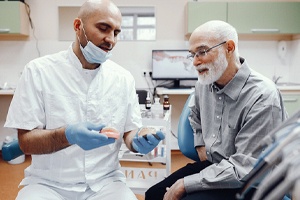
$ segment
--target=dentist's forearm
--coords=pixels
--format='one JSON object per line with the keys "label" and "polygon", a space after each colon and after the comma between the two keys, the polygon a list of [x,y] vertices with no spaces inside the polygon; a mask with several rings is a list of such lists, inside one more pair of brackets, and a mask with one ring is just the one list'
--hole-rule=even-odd
{"label": "dentist's forearm", "polygon": [[70,145],[66,138],[65,133],[65,127],[61,127],[61,128],[49,130],[39,129],[34,129],[30,131],[26,130],[18,129],[18,139],[21,150],[26,154],[46,154],[55,152],[70,146]]}

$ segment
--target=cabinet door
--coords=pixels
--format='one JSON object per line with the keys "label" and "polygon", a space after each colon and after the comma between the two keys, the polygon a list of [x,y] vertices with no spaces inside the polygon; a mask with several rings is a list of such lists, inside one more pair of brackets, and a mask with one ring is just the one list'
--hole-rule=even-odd
{"label": "cabinet door", "polygon": [[286,94],[282,93],[283,101],[285,107],[289,115],[290,116],[291,116],[296,113],[296,112],[300,110],[300,94]]}
{"label": "cabinet door", "polygon": [[29,33],[29,23],[28,16],[26,12],[26,9],[25,4],[18,1],[4,1],[0,2],[0,34],[19,34],[28,35]]}
{"label": "cabinet door", "polygon": [[262,33],[291,34],[295,34],[300,33],[300,2],[228,2],[228,22],[236,28],[238,33],[244,34],[253,33]]}
{"label": "cabinet door", "polygon": [[210,20],[220,20],[227,21],[227,3],[225,2],[188,2],[187,5],[187,28],[188,33],[192,33],[194,30],[196,28],[202,24]]}

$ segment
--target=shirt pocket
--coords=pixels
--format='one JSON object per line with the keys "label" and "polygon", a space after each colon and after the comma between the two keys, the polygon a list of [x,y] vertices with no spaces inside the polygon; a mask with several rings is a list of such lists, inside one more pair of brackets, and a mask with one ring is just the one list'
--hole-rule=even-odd
{"label": "shirt pocket", "polygon": [[235,118],[231,118],[225,126],[225,128],[223,132],[222,133],[222,144],[224,151],[226,157],[228,158],[233,154],[236,152],[235,141],[236,143],[236,137],[238,133],[238,127],[236,126],[236,122]]}

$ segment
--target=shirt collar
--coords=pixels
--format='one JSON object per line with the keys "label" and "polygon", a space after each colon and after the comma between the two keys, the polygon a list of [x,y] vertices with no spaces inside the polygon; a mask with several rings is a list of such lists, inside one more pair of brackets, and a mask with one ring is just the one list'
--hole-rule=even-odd
{"label": "shirt collar", "polygon": [[213,91],[218,92],[222,89],[220,88],[219,87],[215,82],[211,84],[210,87],[210,91],[213,92]]}
{"label": "shirt collar", "polygon": [[80,61],[76,55],[75,54],[73,50],[73,45],[75,45],[74,41],[73,44],[72,42],[67,51],[68,61],[69,59],[69,61],[72,65],[74,67],[78,70],[81,70],[82,69],[82,65]]}
{"label": "shirt collar", "polygon": [[237,72],[231,81],[227,84],[221,90],[214,82],[211,86],[211,90],[215,91],[218,94],[224,93],[232,99],[235,100],[237,100],[243,87],[247,81],[249,76],[251,73],[250,69],[245,59],[240,57],[241,67]]}

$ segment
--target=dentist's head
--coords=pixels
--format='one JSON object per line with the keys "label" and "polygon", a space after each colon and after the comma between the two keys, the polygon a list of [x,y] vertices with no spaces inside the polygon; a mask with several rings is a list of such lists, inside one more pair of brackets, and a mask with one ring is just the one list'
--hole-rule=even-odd
{"label": "dentist's head", "polygon": [[121,31],[121,27],[122,17],[120,11],[115,4],[108,0],[87,0],[83,5],[79,11],[78,16],[74,21],[74,29],[76,33],[76,39],[73,48],[74,52],[82,64],[84,68],[91,69],[95,69],[101,64],[105,62],[111,55],[111,51],[117,42],[117,36]]}

